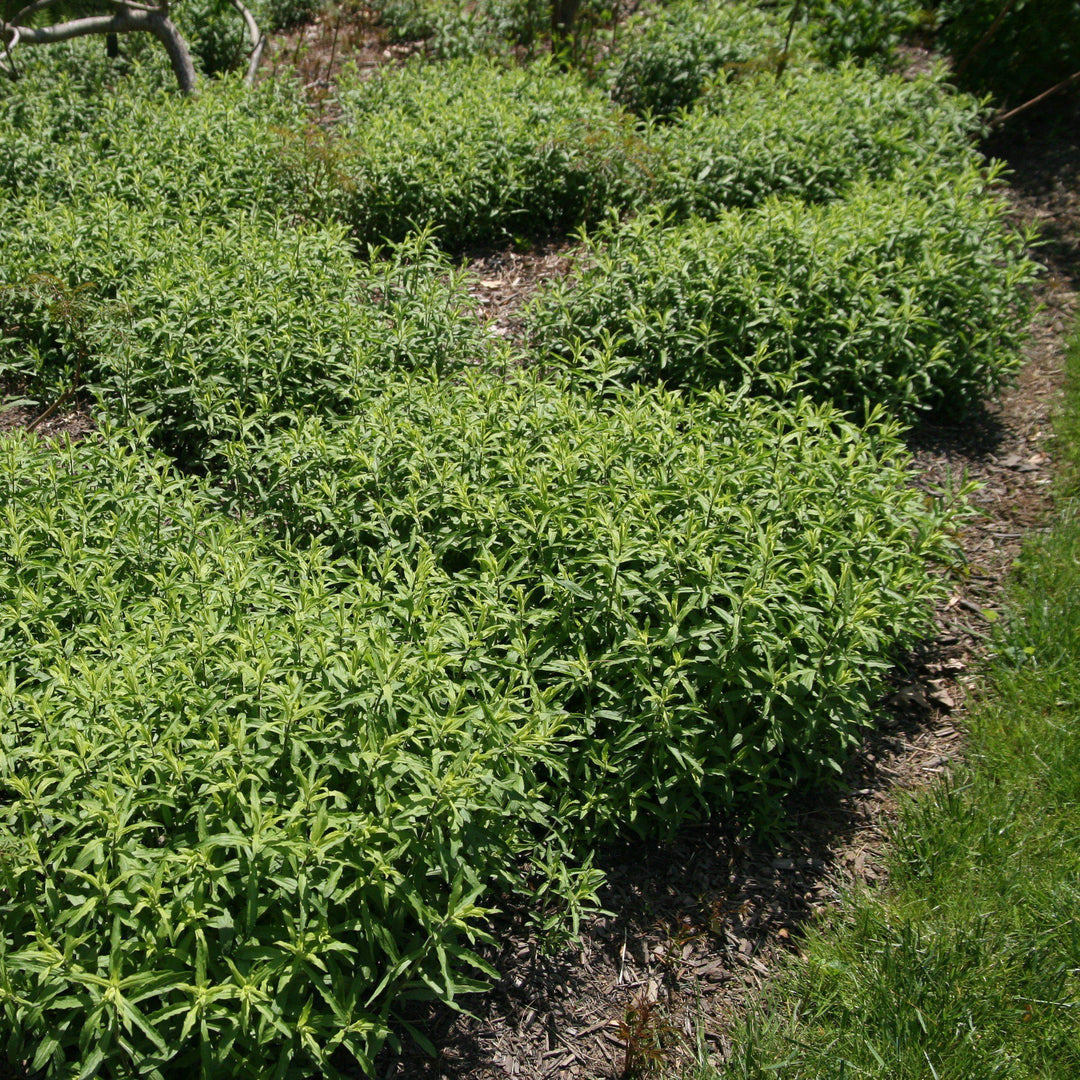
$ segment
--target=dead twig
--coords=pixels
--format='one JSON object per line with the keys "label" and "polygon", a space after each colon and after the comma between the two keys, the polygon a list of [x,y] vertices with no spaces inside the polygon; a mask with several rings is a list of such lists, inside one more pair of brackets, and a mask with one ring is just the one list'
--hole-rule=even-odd
{"label": "dead twig", "polygon": [[957,78],[961,76],[977,53],[992,39],[1004,20],[1016,4],[1016,0],[1008,0],[984,34],[958,65],[954,73]]}
{"label": "dead twig", "polygon": [[1053,95],[1080,81],[1080,70],[1042,93],[1002,115],[995,117],[991,122],[992,126],[997,126],[1019,115]]}

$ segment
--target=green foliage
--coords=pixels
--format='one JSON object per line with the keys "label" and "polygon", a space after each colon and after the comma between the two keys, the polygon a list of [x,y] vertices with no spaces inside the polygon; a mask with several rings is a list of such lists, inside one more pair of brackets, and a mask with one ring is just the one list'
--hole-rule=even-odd
{"label": "green foliage", "polygon": [[[143,453],[137,441],[107,435],[63,450],[28,437],[8,436],[0,446],[0,707],[5,717],[0,756],[0,929],[0,997],[7,1055],[52,1077],[225,1077],[337,1075],[332,1063],[370,1065],[398,1002],[424,996],[453,1002],[486,968],[471,952],[482,936],[480,893],[519,886],[534,872],[527,853],[542,851],[548,812],[532,781],[560,722],[514,675],[461,687],[445,669],[439,638],[412,637],[407,605],[436,616],[438,598],[408,584],[339,577],[319,555],[278,547],[271,556],[251,529],[218,511],[208,491]],[[566,870],[560,904],[591,891],[589,876]]]}
{"label": "green foliage", "polygon": [[887,184],[857,183],[844,201],[815,207],[792,200],[770,200],[750,212],[725,211],[712,223],[697,219],[674,227],[649,214],[590,239],[577,276],[553,285],[532,307],[530,319],[535,345],[553,349],[573,364],[581,351],[614,352],[612,373],[694,387],[747,382],[758,391],[789,394],[791,379],[814,395],[859,410],[867,399],[901,412],[942,407],[960,411],[993,392],[1018,365],[1017,345],[1026,317],[1022,294],[1035,269],[1023,255],[1024,239],[1006,226],[1006,209],[977,169],[960,172],[914,172]]}
{"label": "green foliage", "polygon": [[654,128],[647,137],[651,149],[652,197],[678,217],[693,213],[714,218],[723,207],[754,206],[770,194],[787,194],[811,201],[838,199],[859,176],[885,180],[911,165],[958,167],[978,159],[971,141],[980,128],[980,108],[973,99],[953,93],[940,77],[906,80],[844,66],[838,70],[792,71],[779,83],[771,75],[716,87],[692,110],[680,115],[678,123]]}
{"label": "green foliage", "polygon": [[[15,226],[0,233],[0,374],[6,390],[44,402],[77,384],[95,403],[105,429],[77,447],[10,435],[0,441],[0,995],[8,1057],[61,1077],[305,1077],[369,1067],[405,1001],[422,996],[454,1004],[488,971],[474,951],[494,905],[527,898],[541,931],[570,932],[600,885],[588,852],[621,828],[659,834],[714,811],[766,826],[792,784],[831,778],[871,712],[893,653],[925,631],[938,588],[927,565],[949,554],[945,513],[910,486],[897,426],[874,413],[862,424],[793,393],[783,402],[698,385],[752,374],[769,389],[801,376],[816,393],[860,405],[864,394],[909,407],[993,386],[1008,368],[1019,316],[1009,306],[1029,272],[962,144],[974,108],[928,84],[881,83],[851,70],[715,89],[680,128],[638,127],[601,92],[547,66],[510,71],[457,62],[344,84],[337,131],[309,128],[296,87],[212,82],[196,100],[179,100],[158,51],[111,64],[85,46],[38,51],[21,83],[0,89],[0,208]],[[532,316],[541,347],[524,369],[478,316],[461,274],[411,222],[432,222],[445,248],[565,228],[639,206],[653,184],[676,209],[716,214],[669,229],[650,215],[594,239],[575,296],[557,288]],[[738,177],[693,193],[694,139],[743,141]],[[917,178],[903,167],[914,128],[928,140],[934,165]],[[695,393],[610,381],[628,370],[694,385]],[[796,114],[795,100],[823,112],[832,86],[847,110],[829,124]],[[831,206],[769,200],[740,216],[723,207],[781,191]],[[403,239],[360,260],[348,229],[363,240]],[[146,447],[165,447],[191,468],[185,477]],[[552,373],[550,345],[576,369]]]}
{"label": "green foliage", "polygon": [[273,32],[290,29],[313,21],[323,7],[323,0],[262,0],[253,8],[264,32]]}
{"label": "green foliage", "polygon": [[[438,619],[460,637],[439,644],[448,675],[457,681],[522,679],[566,721],[566,758],[545,795],[565,830],[670,827],[719,803],[761,820],[773,812],[775,794],[801,779],[830,777],[867,716],[894,647],[921,631],[934,587],[925,564],[943,553],[939,518],[904,481],[904,463],[893,428],[874,421],[859,429],[828,409],[711,394],[695,399],[645,387],[604,399],[539,375],[508,379],[479,372],[450,381],[403,377],[358,403],[353,418],[333,424],[312,416],[260,446],[246,442],[228,450],[227,486],[240,496],[239,512],[264,518],[287,544],[327,546],[361,580],[419,582],[438,599]],[[436,615],[410,603],[416,641],[434,641]]]}
{"label": "green foliage", "polygon": [[[282,87],[249,91],[231,80],[207,87],[194,102],[132,84],[114,96],[103,94],[80,125],[88,106],[82,89],[62,80],[51,87],[44,77],[0,103],[0,126],[11,149],[0,174],[22,226],[0,235],[0,377],[20,395],[53,401],[78,375],[113,417],[144,416],[155,421],[158,442],[190,462],[205,457],[214,441],[290,407],[347,411],[354,389],[377,370],[398,366],[436,367],[481,360],[493,344],[448,265],[419,237],[395,252],[359,264],[343,227],[294,226],[281,211],[312,204],[315,167],[309,159],[292,186],[280,166],[281,146],[302,139],[297,104]],[[77,297],[78,325],[68,315]]]}
{"label": "green foliage", "polygon": [[782,21],[745,3],[732,3],[721,0],[679,0],[669,5],[654,8],[633,19],[624,31],[624,45],[612,62],[607,76],[613,98],[634,113],[665,116],[692,104],[711,80],[775,67],[784,46],[786,29]]}
{"label": "green foliage", "polygon": [[989,39],[983,40],[1005,5],[1003,0],[942,0],[939,8],[940,40],[957,65],[963,65],[957,77],[960,84],[980,92],[991,91],[1001,100],[1015,105],[1034,96],[1080,70],[1080,2],[1076,0],[1020,0],[1012,6]]}
{"label": "green foliage", "polygon": [[398,41],[423,41],[429,55],[442,59],[504,54],[513,49],[524,49],[531,59],[540,48],[551,48],[563,61],[575,65],[588,58],[596,33],[613,24],[621,0],[582,0],[577,4],[573,22],[567,33],[552,39],[552,29],[554,0],[377,0],[374,6],[389,37]]}
{"label": "green foliage", "polygon": [[[382,258],[358,265],[342,228],[304,228],[257,219],[223,227],[194,219],[148,228],[146,220],[126,218],[115,204],[104,202],[53,213],[42,221],[26,260],[49,268],[55,279],[96,282],[98,304],[91,317],[93,330],[77,339],[55,313],[51,294],[33,281],[0,295],[0,307],[14,323],[0,357],[5,375],[27,390],[53,394],[72,377],[78,349],[89,351],[81,378],[113,417],[153,419],[159,444],[192,463],[212,452],[213,443],[253,425],[267,425],[281,410],[307,408],[343,413],[375,371],[396,367],[442,368],[482,360],[493,346],[453,271],[420,236]],[[122,271],[115,267],[117,249],[125,252]]]}
{"label": "green foliage", "polygon": [[921,7],[919,0],[810,0],[799,5],[799,9],[809,18],[814,51],[825,63],[834,64],[850,59],[880,67],[895,60],[897,47],[904,33],[912,28],[917,21]]}
{"label": "green foliage", "polygon": [[59,1078],[79,1075],[185,1077],[304,1076],[355,1060],[367,1068],[401,1002],[423,996],[451,1002],[487,970],[474,953],[487,909],[508,891],[532,896],[541,926],[573,919],[599,882],[582,857],[599,832],[630,824],[651,832],[720,802],[762,817],[776,792],[801,777],[830,771],[867,717],[892,648],[922,630],[935,589],[924,561],[943,552],[940,519],[904,481],[904,457],[890,428],[855,428],[828,411],[719,397],[691,403],[654,389],[600,404],[531,377],[514,382],[477,374],[440,383],[408,376],[371,388],[347,423],[306,418],[267,445],[237,443],[231,457],[234,511],[219,510],[215,493],[144,453],[140,440],[111,433],[66,449],[10,436],[0,449],[0,707],[11,720],[1,738],[0,970],[9,1054]]}
{"label": "green foliage", "polygon": [[434,224],[439,242],[451,249],[526,235],[542,235],[600,219],[610,205],[625,206],[641,186],[639,159],[642,151],[629,119],[611,106],[602,93],[546,65],[504,69],[480,62],[454,62],[384,72],[379,78],[344,82],[337,97],[345,114],[337,154],[351,184],[336,196],[360,240],[400,239],[415,224]]}
{"label": "green foliage", "polygon": [[216,441],[254,425],[265,429],[282,410],[312,409],[324,413],[348,413],[357,392],[377,370],[417,368],[437,371],[483,361],[493,346],[457,275],[420,235],[389,253],[388,258],[357,265],[341,230],[278,227],[264,231],[207,230],[196,253],[186,252],[178,241],[168,245],[175,254],[117,295],[117,316],[104,331],[90,384],[116,416],[144,415],[158,423],[157,437],[184,460],[205,456]]}
{"label": "green foliage", "polygon": [[238,80],[222,79],[205,86],[196,98],[181,98],[159,64],[138,65],[124,77],[101,56],[85,47],[68,49],[61,45],[26,51],[36,62],[10,91],[0,93],[0,137],[5,151],[0,160],[0,193],[17,200],[38,198],[44,201],[22,226],[33,229],[38,213],[57,207],[75,207],[105,197],[117,200],[129,209],[169,223],[191,214],[210,220],[224,220],[238,213],[265,210],[279,213],[290,204],[291,193],[275,170],[282,138],[277,129],[303,129],[303,103],[290,85],[268,82],[246,89]]}
{"label": "green foliage", "polygon": [[229,0],[185,0],[174,9],[177,27],[187,42],[192,53],[203,73],[211,76],[237,70],[245,63],[250,47],[246,37],[244,22]]}

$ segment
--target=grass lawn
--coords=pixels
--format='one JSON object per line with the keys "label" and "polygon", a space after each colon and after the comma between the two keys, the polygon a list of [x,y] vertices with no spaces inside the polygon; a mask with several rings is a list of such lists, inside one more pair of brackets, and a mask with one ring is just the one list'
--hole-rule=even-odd
{"label": "grass lawn", "polygon": [[852,893],[831,919],[811,933],[801,955],[763,1004],[734,1034],[735,1054],[720,1070],[702,1065],[693,1080],[774,1077],[878,1077],[890,1080],[1001,1077],[1080,1077],[1080,655],[1080,344],[1077,337],[1069,360],[1071,389],[1058,429],[1060,458],[1065,464],[1059,522],[1047,536],[1030,544],[1017,567],[1012,594],[1013,614],[985,678],[985,690],[971,708],[969,759],[947,782],[906,801],[894,832],[888,889]]}

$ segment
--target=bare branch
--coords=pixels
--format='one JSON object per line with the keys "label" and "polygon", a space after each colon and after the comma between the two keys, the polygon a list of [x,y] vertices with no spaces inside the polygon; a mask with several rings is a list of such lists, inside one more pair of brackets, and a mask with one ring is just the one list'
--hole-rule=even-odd
{"label": "bare branch", "polygon": [[144,9],[122,4],[114,15],[91,16],[42,27],[15,27],[8,24],[0,24],[0,31],[10,32],[27,45],[48,44],[94,34],[148,32],[157,38],[165,48],[181,91],[187,94],[194,92],[197,82],[197,76],[186,44],[171,20],[158,9]]}
{"label": "bare branch", "polygon": [[992,126],[997,126],[1023,113],[1053,95],[1075,84],[1080,81],[1080,72],[1076,72],[1028,101],[1001,115],[994,117],[991,122]]}
{"label": "bare branch", "polygon": [[252,85],[265,47],[265,39],[252,13],[241,0],[230,0],[244,21],[251,46],[249,63],[245,79],[246,85]]}
{"label": "bare branch", "polygon": [[5,41],[4,46],[7,59],[7,66],[0,65],[0,72],[12,80],[16,80],[20,77],[11,52],[17,45],[20,39],[20,30],[16,27],[10,27],[0,23],[0,33],[11,32],[11,39]]}
{"label": "bare branch", "polygon": [[1017,0],[1006,0],[1005,4],[982,37],[959,63],[955,70],[955,77],[959,78],[967,68],[973,59],[997,32],[1005,18],[1016,5]]}

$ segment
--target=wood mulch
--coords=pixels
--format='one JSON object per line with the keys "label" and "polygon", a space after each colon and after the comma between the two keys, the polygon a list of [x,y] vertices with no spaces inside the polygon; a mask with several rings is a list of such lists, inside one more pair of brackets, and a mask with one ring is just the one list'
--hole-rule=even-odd
{"label": "wood mulch", "polygon": [[[876,724],[848,768],[840,794],[793,797],[783,841],[766,846],[728,832],[721,823],[687,829],[669,844],[629,843],[602,851],[597,863],[608,875],[601,902],[608,913],[583,924],[580,943],[557,955],[545,955],[509,916],[493,928],[501,946],[487,956],[502,976],[492,992],[469,1000],[470,1015],[418,1008],[410,1018],[439,1048],[434,1060],[407,1043],[400,1052],[385,1051],[378,1063],[377,1077],[428,1080],[612,1080],[690,1061],[698,1045],[717,1061],[734,1052],[729,1037],[734,1018],[750,1003],[767,999],[770,978],[782,954],[797,950],[801,926],[835,902],[849,884],[877,888],[886,882],[885,841],[901,795],[938,781],[963,754],[966,700],[976,691],[980,666],[993,649],[993,627],[1002,614],[1004,581],[1026,540],[1048,526],[1053,507],[1053,416],[1060,401],[1065,347],[1077,311],[1080,277],[1080,119],[1070,106],[1068,117],[1044,115],[990,143],[987,150],[1011,166],[1008,190],[1018,225],[1036,223],[1046,241],[1033,253],[1046,269],[1037,290],[1039,303],[1016,382],[981,414],[954,424],[926,424],[910,434],[914,482],[931,493],[949,492],[968,479],[980,485],[972,500],[977,513],[960,531],[967,569],[950,577],[950,595],[936,615],[937,636],[898,664]],[[535,287],[567,271],[569,248],[551,245],[531,253],[490,252],[470,260],[476,294],[504,334],[519,335],[518,306]]]}

